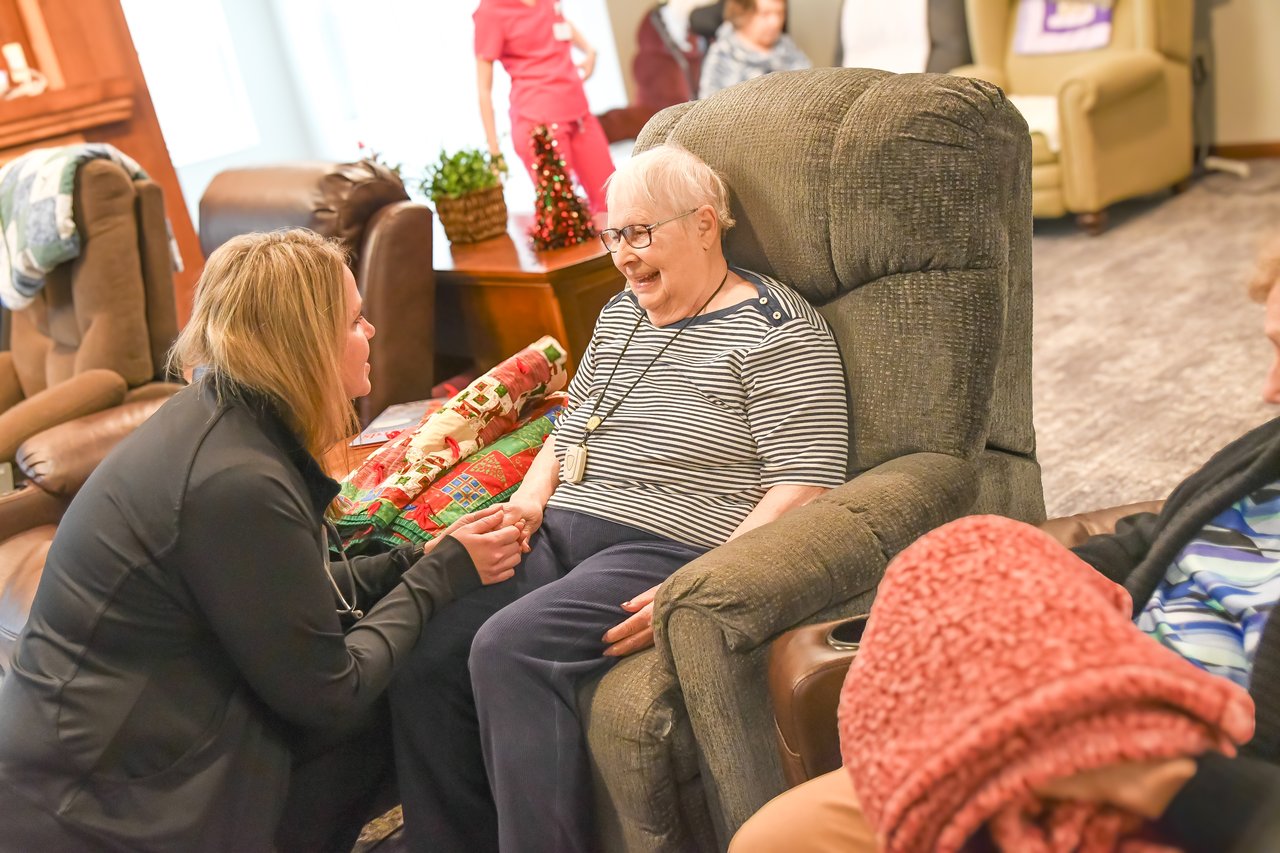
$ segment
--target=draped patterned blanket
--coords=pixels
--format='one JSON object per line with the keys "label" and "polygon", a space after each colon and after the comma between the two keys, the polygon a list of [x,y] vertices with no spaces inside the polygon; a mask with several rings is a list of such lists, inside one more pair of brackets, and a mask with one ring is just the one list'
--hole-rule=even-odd
{"label": "draped patterned blanket", "polygon": [[[77,172],[82,165],[94,159],[105,159],[118,163],[135,181],[148,177],[135,161],[109,144],[96,143],[32,150],[0,167],[0,224],[3,228],[3,239],[0,243],[0,302],[12,311],[26,308],[43,286],[46,274],[61,264],[77,258],[81,251],[81,241],[74,217],[73,197]],[[171,256],[175,271],[182,271],[181,258],[170,228],[169,235]]]}
{"label": "draped patterned blanket", "polygon": [[443,474],[391,520],[386,528],[353,538],[348,545],[359,552],[369,540],[393,547],[408,543],[421,544],[433,538],[464,514],[480,510],[509,498],[519,486],[565,407],[567,395],[554,394],[549,396],[530,413],[518,427],[465,459]]}
{"label": "draped patterned blanket", "polygon": [[330,508],[330,515],[342,534],[344,545],[376,540],[388,541],[386,533],[393,523],[441,474],[516,427],[550,393],[561,390],[567,383],[565,350],[553,337],[544,337],[481,376],[413,430],[408,430],[373,454],[342,481],[340,494]]}
{"label": "draped patterned blanket", "polygon": [[1041,800],[1034,791],[1048,781],[1116,763],[1193,756],[1214,750],[1230,755],[1254,733],[1253,704],[1248,694],[1229,680],[1206,673],[1143,634],[1132,622],[1129,595],[1037,528],[996,516],[978,516],[949,523],[922,537],[894,559],[881,582],[865,635],[842,690],[839,719],[842,753],[860,802],[886,853],[957,852],[984,823],[1001,851],[1151,852],[1171,850],[1145,838],[1142,818],[1106,805]]}

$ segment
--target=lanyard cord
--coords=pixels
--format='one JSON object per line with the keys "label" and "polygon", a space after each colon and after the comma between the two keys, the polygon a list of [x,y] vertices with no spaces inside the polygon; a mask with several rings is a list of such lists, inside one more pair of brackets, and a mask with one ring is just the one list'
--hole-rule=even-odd
{"label": "lanyard cord", "polygon": [[592,414],[585,427],[585,433],[580,445],[585,446],[592,433],[602,425],[617,409],[644,377],[656,362],[692,321],[702,314],[724,286],[730,270],[726,269],[724,276],[716,288],[693,315],[686,319],[677,331],[660,349],[632,384],[608,410],[604,415],[597,415],[599,403],[604,400],[618,368],[633,338],[646,316],[643,310],[628,336],[618,356],[599,396],[592,402]]}

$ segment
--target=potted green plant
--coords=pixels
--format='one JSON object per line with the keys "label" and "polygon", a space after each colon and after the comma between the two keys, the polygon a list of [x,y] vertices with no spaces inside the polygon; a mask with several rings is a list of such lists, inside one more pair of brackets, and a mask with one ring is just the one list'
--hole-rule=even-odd
{"label": "potted green plant", "polygon": [[449,240],[454,243],[476,242],[503,234],[507,229],[507,213],[501,181],[505,168],[500,158],[495,159],[479,149],[464,149],[451,154],[442,151],[439,160],[429,165],[420,184],[421,191],[432,200]]}

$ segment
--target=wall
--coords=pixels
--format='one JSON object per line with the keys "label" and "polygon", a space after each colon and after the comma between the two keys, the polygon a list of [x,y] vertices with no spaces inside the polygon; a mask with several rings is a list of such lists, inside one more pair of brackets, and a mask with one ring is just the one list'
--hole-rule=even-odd
{"label": "wall", "polygon": [[1273,0],[1208,0],[1213,3],[1211,20],[1216,69],[1213,79],[1215,100],[1216,142],[1224,146],[1274,143],[1280,147],[1280,50],[1276,42],[1280,36],[1280,2]]}
{"label": "wall", "polygon": [[[295,77],[286,57],[276,20],[269,7],[258,0],[203,0],[186,8],[169,0],[124,0],[144,71],[149,79],[189,212],[198,227],[198,203],[212,177],[227,168],[312,159],[316,153],[300,109]],[[207,132],[207,123],[222,118],[221,135]]]}

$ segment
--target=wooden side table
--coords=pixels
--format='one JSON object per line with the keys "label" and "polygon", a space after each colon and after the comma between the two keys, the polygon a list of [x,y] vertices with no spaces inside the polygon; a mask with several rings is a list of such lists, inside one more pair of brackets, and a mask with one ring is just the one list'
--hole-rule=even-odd
{"label": "wooden side table", "polygon": [[622,290],[625,280],[612,263],[611,257],[595,237],[573,248],[534,252],[526,232],[533,218],[529,215],[512,216],[507,235],[472,244],[450,245],[437,218],[434,245],[437,298],[436,323],[437,375],[443,377],[472,366],[485,371],[544,335],[553,335],[567,347],[571,371],[589,343],[597,316],[608,300]]}

